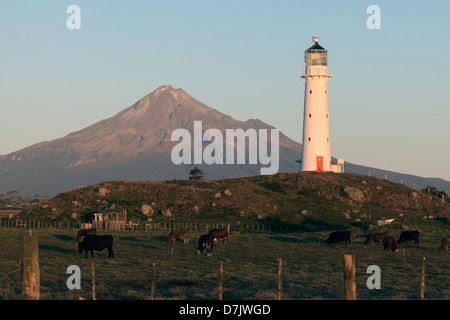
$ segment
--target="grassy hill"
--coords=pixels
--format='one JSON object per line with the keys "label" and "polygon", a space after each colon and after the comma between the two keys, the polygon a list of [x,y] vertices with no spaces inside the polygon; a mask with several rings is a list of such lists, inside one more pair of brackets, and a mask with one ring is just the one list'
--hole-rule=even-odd
{"label": "grassy hill", "polygon": [[[117,181],[108,181],[90,186],[80,187],[29,207],[21,215],[22,219],[33,219],[69,222],[79,221],[88,217],[93,212],[111,208],[126,208],[130,220],[146,220],[154,222],[208,222],[241,224],[259,222],[267,224],[300,225],[315,231],[317,227],[334,228],[357,226],[365,226],[383,219],[396,219],[396,221],[421,218],[427,215],[437,217],[450,217],[450,204],[442,201],[438,198],[418,190],[377,178],[353,174],[313,173],[280,173],[273,176],[257,176],[219,180],[205,180],[199,181],[175,180],[162,182],[121,180]],[[170,210],[172,217],[166,217],[161,214],[162,210]],[[144,214],[141,209],[143,205],[147,205],[148,214]]]}

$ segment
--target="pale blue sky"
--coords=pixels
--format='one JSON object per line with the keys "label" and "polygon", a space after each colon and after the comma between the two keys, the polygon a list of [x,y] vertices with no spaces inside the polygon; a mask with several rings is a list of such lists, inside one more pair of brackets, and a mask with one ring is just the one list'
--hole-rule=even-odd
{"label": "pale blue sky", "polygon": [[[0,156],[41,141],[55,139],[114,115],[165,83],[181,88],[199,100],[239,120],[258,118],[278,128],[292,139],[301,142],[304,82],[299,76],[300,69],[304,67],[304,50],[312,45],[311,36],[320,36],[320,44],[328,50],[329,65],[335,73],[329,84],[332,155],[353,163],[428,177],[440,177],[450,181],[450,107],[449,99],[450,83],[450,2],[445,0],[420,1],[269,1],[257,0],[99,1],[23,1],[1,0],[0,5]],[[368,30],[366,8],[373,3],[381,8],[381,30]],[[67,6],[75,4],[81,8],[81,30],[67,30]]]}

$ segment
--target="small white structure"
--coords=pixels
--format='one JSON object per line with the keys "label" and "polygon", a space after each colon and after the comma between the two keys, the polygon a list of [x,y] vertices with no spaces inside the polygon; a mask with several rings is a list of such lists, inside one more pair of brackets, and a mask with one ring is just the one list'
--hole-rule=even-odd
{"label": "small white structure", "polygon": [[331,164],[331,171],[335,173],[344,173],[344,159],[338,159],[337,162],[337,164]]}
{"label": "small white structure", "polygon": [[319,38],[313,37],[314,45],[305,51],[305,60],[306,66],[301,76],[305,81],[304,113],[303,126],[303,142],[302,156],[299,171],[322,172],[331,172],[331,150],[330,127],[330,118],[328,102],[328,80],[333,77],[327,66],[327,51],[323,47],[319,45]]}

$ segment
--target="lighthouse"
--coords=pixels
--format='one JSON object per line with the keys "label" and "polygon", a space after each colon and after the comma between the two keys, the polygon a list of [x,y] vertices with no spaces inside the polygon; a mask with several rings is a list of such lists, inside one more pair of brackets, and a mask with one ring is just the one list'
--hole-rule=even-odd
{"label": "lighthouse", "polygon": [[319,38],[313,37],[314,45],[305,51],[305,68],[301,75],[305,82],[304,107],[302,150],[302,156],[299,167],[300,171],[315,172],[331,172],[331,150],[330,123],[328,91],[328,81],[332,76],[332,72],[329,71],[327,60],[327,50],[322,47],[319,43]]}

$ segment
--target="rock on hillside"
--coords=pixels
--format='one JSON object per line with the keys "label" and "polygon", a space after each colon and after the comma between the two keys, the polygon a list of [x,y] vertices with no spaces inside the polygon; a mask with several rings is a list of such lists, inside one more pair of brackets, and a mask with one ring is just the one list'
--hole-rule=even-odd
{"label": "rock on hillside", "polygon": [[[79,220],[93,212],[110,208],[127,208],[129,218],[135,220],[191,222],[211,221],[218,222],[255,221],[303,224],[348,225],[355,222],[365,222],[383,219],[405,219],[422,217],[427,214],[443,217],[450,217],[450,204],[417,190],[381,179],[353,174],[280,173],[273,176],[254,176],[221,180],[199,181],[177,180],[161,182],[119,180],[121,181],[109,181],[63,193],[54,198],[35,205],[22,214],[22,218],[39,219],[54,219],[62,221],[72,221],[74,216]],[[102,188],[109,191],[100,195]]]}

